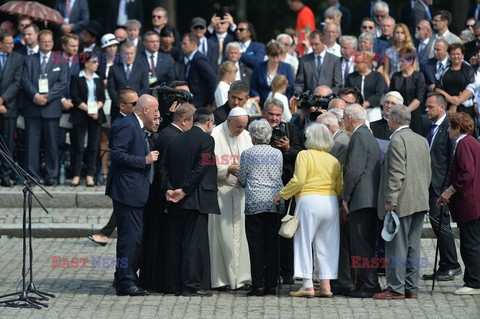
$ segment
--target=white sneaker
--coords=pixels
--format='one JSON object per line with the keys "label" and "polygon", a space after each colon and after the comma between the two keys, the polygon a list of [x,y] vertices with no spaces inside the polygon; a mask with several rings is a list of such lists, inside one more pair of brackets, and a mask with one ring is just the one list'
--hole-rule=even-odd
{"label": "white sneaker", "polygon": [[453,293],[456,295],[480,295],[480,288],[463,287],[459,289],[458,289]]}

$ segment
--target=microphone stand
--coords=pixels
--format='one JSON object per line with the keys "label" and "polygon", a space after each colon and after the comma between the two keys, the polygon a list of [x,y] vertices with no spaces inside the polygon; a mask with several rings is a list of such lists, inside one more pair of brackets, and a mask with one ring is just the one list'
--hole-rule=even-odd
{"label": "microphone stand", "polygon": [[[0,135],[0,155],[9,165],[23,183],[23,226],[23,242],[22,259],[23,263],[22,268],[22,291],[7,294],[0,296],[0,299],[18,295],[16,298],[12,298],[5,300],[1,300],[0,304],[4,304],[11,307],[23,307],[41,309],[41,307],[49,307],[46,303],[40,301],[49,301],[48,297],[55,298],[55,295],[38,290],[33,281],[33,271],[32,262],[33,258],[32,235],[31,215],[32,207],[32,197],[36,200],[43,210],[48,214],[48,211],[36,196],[32,189],[32,184],[39,186],[50,198],[54,197],[44,188],[30,175],[14,161],[10,154],[2,137]],[[28,287],[26,282],[27,272],[26,266],[27,244],[27,208],[28,210],[28,226],[29,248],[29,267],[30,277]],[[35,294],[39,297],[29,296],[29,293]]]}

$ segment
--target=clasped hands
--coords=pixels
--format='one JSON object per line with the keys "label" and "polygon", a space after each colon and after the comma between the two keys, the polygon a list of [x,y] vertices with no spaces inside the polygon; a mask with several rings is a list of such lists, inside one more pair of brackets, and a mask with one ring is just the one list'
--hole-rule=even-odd
{"label": "clasped hands", "polygon": [[179,189],[171,190],[167,190],[166,193],[166,200],[169,202],[177,203],[183,199],[186,195],[186,194],[180,187]]}

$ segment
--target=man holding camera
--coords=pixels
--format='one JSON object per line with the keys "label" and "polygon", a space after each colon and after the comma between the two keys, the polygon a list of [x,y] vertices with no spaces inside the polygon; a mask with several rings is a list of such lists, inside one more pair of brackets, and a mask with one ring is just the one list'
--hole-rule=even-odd
{"label": "man holding camera", "polygon": [[[295,162],[297,154],[303,147],[303,142],[299,131],[297,127],[291,123],[282,122],[283,109],[285,107],[281,101],[275,98],[267,99],[264,105],[264,117],[268,122],[272,128],[272,132],[271,145],[276,148],[282,151],[283,157],[283,167],[282,180],[285,186],[293,175]],[[293,239],[280,238],[280,260],[281,274],[284,284],[293,284]],[[294,205],[290,208],[294,210]]]}

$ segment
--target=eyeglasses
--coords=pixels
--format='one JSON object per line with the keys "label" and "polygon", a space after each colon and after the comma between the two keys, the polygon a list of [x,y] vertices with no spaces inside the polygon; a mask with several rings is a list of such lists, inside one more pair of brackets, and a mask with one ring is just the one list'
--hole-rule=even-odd
{"label": "eyeglasses", "polygon": [[421,30],[421,28],[422,27],[418,26],[417,25],[416,30]]}
{"label": "eyeglasses", "polygon": [[468,28],[473,28],[474,26],[474,24],[469,24],[465,26]]}
{"label": "eyeglasses", "polygon": [[98,64],[100,62],[97,60],[92,60],[88,62],[95,64]]}
{"label": "eyeglasses", "polygon": [[375,28],[372,26],[362,26],[362,29],[370,29],[371,30]]}
{"label": "eyeglasses", "polygon": [[156,15],[152,15],[152,19],[161,19],[164,17],[162,16]]}
{"label": "eyeglasses", "polygon": [[236,31],[242,32],[248,30],[247,28],[237,28]]}
{"label": "eyeglasses", "polygon": [[201,30],[205,29],[205,26],[199,25],[195,26],[192,28],[196,30]]}

